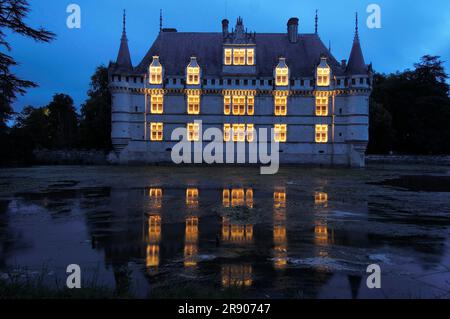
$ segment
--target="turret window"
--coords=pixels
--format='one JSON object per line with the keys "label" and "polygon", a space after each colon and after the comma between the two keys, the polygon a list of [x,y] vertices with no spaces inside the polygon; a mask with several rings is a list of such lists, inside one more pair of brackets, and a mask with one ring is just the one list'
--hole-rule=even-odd
{"label": "turret window", "polygon": [[151,96],[151,110],[150,110],[152,114],[163,114],[163,95],[159,94],[156,94]]}
{"label": "turret window", "polygon": [[275,99],[275,110],[274,112],[276,116],[286,116],[287,114],[287,97],[285,96],[276,96]]}
{"label": "turret window", "polygon": [[315,142],[318,143],[327,143],[328,141],[328,125],[316,125],[315,128]]}
{"label": "turret window", "polygon": [[328,114],[328,108],[329,98],[327,97],[316,97],[316,116],[327,116]]}
{"label": "turret window", "polygon": [[163,139],[163,123],[150,123],[150,130],[151,136],[150,134],[151,141],[162,141]]}
{"label": "turret window", "polygon": [[327,63],[327,59],[325,56],[321,56],[321,61],[317,68],[316,80],[317,86],[322,87],[329,86],[330,84],[331,70],[328,64]]}
{"label": "turret window", "polygon": [[286,142],[287,140],[287,125],[285,124],[276,124],[274,128],[274,141],[277,142]]}
{"label": "turret window", "polygon": [[200,113],[200,96],[198,95],[188,95],[188,106],[187,113],[189,114],[196,115]]}

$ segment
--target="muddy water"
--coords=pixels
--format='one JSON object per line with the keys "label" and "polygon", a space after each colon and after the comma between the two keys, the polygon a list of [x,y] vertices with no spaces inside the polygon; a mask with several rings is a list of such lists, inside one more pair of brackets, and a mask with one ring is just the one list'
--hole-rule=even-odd
{"label": "muddy water", "polygon": [[[450,298],[450,193],[448,167],[372,166],[364,170],[304,168],[283,168],[277,176],[260,176],[255,168],[188,168],[160,167],[138,168],[104,167],[42,167],[2,170],[0,176],[0,274],[19,268],[34,275],[44,272],[47,283],[65,283],[65,267],[70,264],[81,265],[83,278],[116,288],[127,284],[138,297],[156,296],[191,285],[213,292],[232,288],[244,297],[270,298]],[[371,264],[378,264],[382,270],[381,289],[368,289],[366,267]]]}

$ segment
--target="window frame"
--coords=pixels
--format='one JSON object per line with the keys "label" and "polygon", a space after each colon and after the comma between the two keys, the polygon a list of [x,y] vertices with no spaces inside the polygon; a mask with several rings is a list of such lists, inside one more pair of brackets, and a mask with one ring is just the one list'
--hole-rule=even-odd
{"label": "window frame", "polygon": [[156,141],[163,141],[163,137],[164,123],[160,122],[151,122],[150,125],[150,140],[155,142]]}

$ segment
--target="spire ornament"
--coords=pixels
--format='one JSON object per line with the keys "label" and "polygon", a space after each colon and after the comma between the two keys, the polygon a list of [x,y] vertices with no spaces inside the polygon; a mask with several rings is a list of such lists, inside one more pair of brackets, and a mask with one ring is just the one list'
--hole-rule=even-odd
{"label": "spire ornament", "polygon": [[318,34],[318,10],[316,10],[315,17],[315,34]]}

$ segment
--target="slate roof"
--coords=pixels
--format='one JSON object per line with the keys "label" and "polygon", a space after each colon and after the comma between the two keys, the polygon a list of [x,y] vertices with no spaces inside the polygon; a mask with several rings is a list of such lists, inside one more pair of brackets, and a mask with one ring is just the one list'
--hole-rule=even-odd
{"label": "slate roof", "polygon": [[356,34],[353,44],[349,60],[347,67],[347,73],[349,74],[360,75],[367,74],[368,70],[368,68],[366,64],[365,63],[360,43],[358,34]]}
{"label": "slate roof", "polygon": [[[222,76],[223,42],[223,33],[168,32],[161,32],[144,58],[134,70],[134,74],[142,74],[146,73],[154,55],[158,55],[165,72],[165,76],[184,76],[186,67],[190,60],[190,56],[196,56],[198,63],[202,69],[203,76]],[[272,77],[274,68],[278,63],[278,57],[286,57],[286,62],[290,69],[291,77],[309,77],[313,75],[315,68],[320,61],[321,54],[328,57],[327,61],[335,75],[344,75],[345,71],[325,46],[317,34],[300,34],[297,43],[290,43],[287,33],[256,33],[255,43],[256,47],[255,57],[257,70],[256,75],[262,77]]]}

